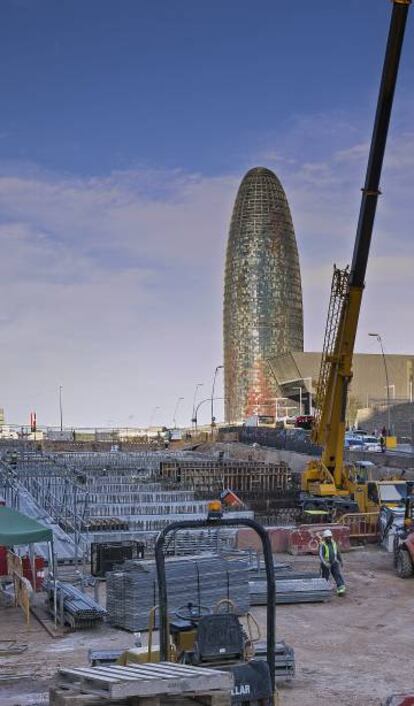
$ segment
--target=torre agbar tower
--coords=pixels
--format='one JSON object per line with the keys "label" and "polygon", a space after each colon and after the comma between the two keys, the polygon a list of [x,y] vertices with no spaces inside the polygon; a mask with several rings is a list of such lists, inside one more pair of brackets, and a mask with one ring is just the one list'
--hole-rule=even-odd
{"label": "torre agbar tower", "polygon": [[238,190],[231,221],[226,257],[224,303],[224,346],[225,414],[227,422],[241,421],[252,415],[274,415],[277,387],[269,360],[282,353],[303,351],[303,317],[301,279],[297,245],[288,202],[280,181],[272,171],[257,166],[246,173]]}

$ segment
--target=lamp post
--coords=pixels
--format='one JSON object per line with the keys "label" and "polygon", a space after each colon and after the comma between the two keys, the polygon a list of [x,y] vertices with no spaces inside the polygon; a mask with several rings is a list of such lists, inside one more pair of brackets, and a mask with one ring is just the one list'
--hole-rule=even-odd
{"label": "lamp post", "polygon": [[[195,408],[194,415],[195,430],[197,433],[198,421],[198,411],[201,406],[206,403],[209,402],[211,403],[211,398],[207,398],[202,400],[197,404]],[[220,397],[216,397],[215,400],[223,400],[228,401],[228,398]]]}
{"label": "lamp post", "polygon": [[211,434],[213,438],[213,433],[215,424],[214,409],[214,395],[216,378],[218,370],[223,368],[225,366],[221,365],[217,365],[215,369],[213,380],[211,398]]}
{"label": "lamp post", "polygon": [[195,430],[197,434],[198,424],[198,411],[199,409],[204,403],[211,402],[211,398],[207,398],[205,399],[200,401],[195,408],[194,413],[194,418]]}
{"label": "lamp post", "polygon": [[387,422],[388,428],[387,432],[389,436],[391,433],[391,418],[390,395],[390,387],[389,382],[388,369],[381,335],[377,333],[369,333],[368,335],[375,338],[380,345],[383,360],[385,376],[386,383],[387,405]]}
{"label": "lamp post", "polygon": [[60,431],[62,434],[63,430],[63,417],[62,398],[62,392],[63,386],[61,385],[59,385],[59,401],[60,421]]}
{"label": "lamp post", "polygon": [[203,383],[197,383],[195,389],[193,399],[192,417],[191,421],[193,425],[196,424],[195,408],[196,404],[196,400],[198,389],[203,386]]}
{"label": "lamp post", "polygon": [[177,400],[174,412],[173,419],[173,425],[175,429],[177,428],[176,417],[177,419],[177,414],[180,403],[184,398],[183,397],[179,397]]}

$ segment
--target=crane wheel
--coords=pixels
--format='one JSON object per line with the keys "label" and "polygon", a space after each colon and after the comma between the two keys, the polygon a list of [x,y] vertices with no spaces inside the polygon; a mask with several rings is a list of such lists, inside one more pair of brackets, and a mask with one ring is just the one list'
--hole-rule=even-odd
{"label": "crane wheel", "polygon": [[400,549],[397,556],[397,573],[400,578],[407,578],[413,576],[414,570],[410,555],[406,550]]}

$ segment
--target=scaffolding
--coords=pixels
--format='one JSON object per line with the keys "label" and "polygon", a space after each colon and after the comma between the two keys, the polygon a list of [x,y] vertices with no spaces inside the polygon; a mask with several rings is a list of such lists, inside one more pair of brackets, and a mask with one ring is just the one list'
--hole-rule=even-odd
{"label": "scaffolding", "polygon": [[[181,452],[166,455],[158,452],[106,453],[64,453],[46,454],[34,451],[22,453],[9,462],[0,461],[0,493],[12,507],[21,507],[22,511],[48,524],[61,539],[57,544],[57,554],[65,557],[72,556],[75,562],[89,560],[91,542],[130,539],[149,540],[167,524],[184,516],[190,519],[200,519],[206,515],[208,500],[199,498],[190,483],[179,488],[174,488],[164,481],[160,469],[173,454],[175,463],[184,464],[189,460],[189,453]],[[252,516],[251,512],[241,512],[242,516]],[[200,454],[190,454],[197,460]]]}

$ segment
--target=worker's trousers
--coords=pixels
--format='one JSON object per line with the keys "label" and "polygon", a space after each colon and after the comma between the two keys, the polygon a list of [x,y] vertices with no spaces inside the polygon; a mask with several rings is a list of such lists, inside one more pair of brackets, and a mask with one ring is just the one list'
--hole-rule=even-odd
{"label": "worker's trousers", "polygon": [[328,581],[331,573],[336,583],[337,588],[343,587],[345,584],[343,577],[340,570],[340,566],[338,561],[335,561],[328,567],[321,563],[321,569],[322,577]]}

